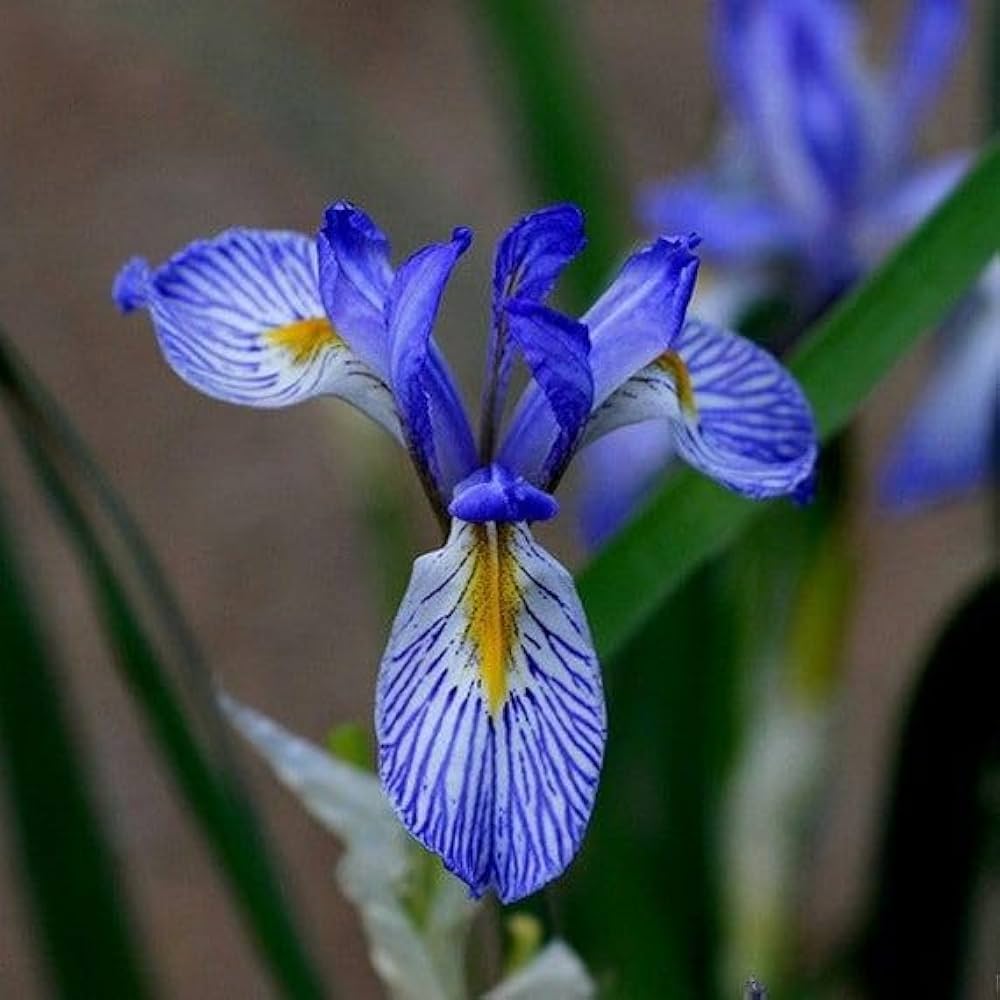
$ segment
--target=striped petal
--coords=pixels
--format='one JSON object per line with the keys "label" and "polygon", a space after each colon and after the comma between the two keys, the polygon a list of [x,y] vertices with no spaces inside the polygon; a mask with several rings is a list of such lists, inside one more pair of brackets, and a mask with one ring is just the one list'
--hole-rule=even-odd
{"label": "striped petal", "polygon": [[694,319],[685,326],[675,345],[621,388],[593,416],[584,441],[590,442],[617,428],[652,419],[669,420],[674,445],[680,457],[726,487],[757,500],[790,493],[804,499],[810,493],[817,453],[816,434],[809,405],[793,378],[769,353],[742,337]]}
{"label": "striped petal", "polygon": [[432,483],[444,505],[450,500],[454,487],[476,469],[476,452],[471,430],[455,381],[433,338],[433,331],[444,290],[454,267],[471,243],[471,231],[463,227],[455,229],[449,242],[429,245],[414,253],[398,270],[391,286],[387,308],[387,323],[391,347],[390,369],[392,386],[411,453],[422,475]]}
{"label": "striped petal", "polygon": [[577,852],[592,810],[603,753],[606,725],[600,674],[584,614],[568,571],[536,544],[524,524],[471,524],[455,519],[446,546],[417,560],[382,663],[375,704],[382,782],[404,825],[478,896],[491,888],[507,903],[532,893],[561,873]]}
{"label": "striped petal", "polygon": [[495,436],[502,420],[514,356],[507,329],[506,303],[513,299],[540,303],[546,299],[563,270],[585,246],[583,213],[573,204],[557,204],[526,215],[513,225],[498,243],[494,265],[492,314],[493,320],[488,348],[482,405],[484,440],[484,457],[492,453]]}
{"label": "striped petal", "polygon": [[229,402],[263,408],[284,407],[322,394],[343,397],[400,438],[399,425],[391,393],[383,381],[355,356],[327,318],[319,296],[317,252],[313,240],[297,233],[233,228],[209,240],[193,242],[155,271],[139,258],[128,263],[117,277],[112,296],[124,312],[147,307],[164,357],[180,378],[211,397]]}
{"label": "striped petal", "polygon": [[773,189],[789,213],[808,226],[824,226],[829,217],[849,205],[862,186],[869,152],[865,95],[867,85],[860,56],[858,19],[852,5],[822,0],[725,0],[716,5],[717,58],[730,112],[746,132]]}

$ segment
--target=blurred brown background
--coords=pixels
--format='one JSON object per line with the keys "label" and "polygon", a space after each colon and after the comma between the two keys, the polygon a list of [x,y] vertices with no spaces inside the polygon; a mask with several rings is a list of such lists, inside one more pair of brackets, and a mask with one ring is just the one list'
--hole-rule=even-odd
{"label": "blurred brown background", "polygon": [[[236,223],[313,230],[327,201],[346,196],[364,205],[392,233],[398,253],[469,223],[479,238],[446,304],[446,347],[462,356],[469,398],[475,398],[492,242],[506,224],[529,207],[492,57],[467,5],[454,0],[294,0],[191,4],[1,0],[0,5],[0,318],[110,472],[161,556],[215,670],[233,693],[316,740],[338,721],[370,719],[373,679],[386,627],[358,518],[366,500],[360,448],[392,467],[389,446],[366,435],[359,446],[353,419],[321,403],[283,413],[257,413],[219,405],[188,390],[162,364],[147,322],[117,317],[108,294],[116,267],[133,252],[157,261],[191,239]],[[269,996],[270,986],[107,661],[77,571],[36,494],[5,481],[40,597],[57,619],[81,733],[99,761],[99,784],[165,996]],[[890,739],[910,669],[956,595],[986,563],[987,506],[971,501],[903,521],[887,516],[868,497],[856,531],[863,569],[823,831],[802,921],[816,956],[837,943],[862,895]],[[711,139],[714,93],[706,46],[706,2],[584,0],[569,4],[620,168],[630,185],[692,164]],[[251,776],[315,955],[350,997],[378,997],[357,924],[332,886],[336,849],[254,763]],[[986,3],[982,0],[968,51],[925,135],[932,149],[972,144],[983,131],[978,71]],[[35,997],[42,991],[8,853],[4,851],[0,904],[0,997]],[[872,468],[920,380],[925,358],[903,363],[865,409],[862,422],[865,467]],[[883,40],[902,5],[872,2]],[[0,428],[4,475],[15,465],[10,435]],[[423,542],[433,538],[422,512],[414,515]]]}

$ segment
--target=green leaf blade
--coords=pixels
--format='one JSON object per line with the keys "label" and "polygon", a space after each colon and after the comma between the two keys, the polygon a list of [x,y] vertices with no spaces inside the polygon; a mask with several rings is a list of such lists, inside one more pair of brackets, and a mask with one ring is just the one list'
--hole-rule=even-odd
{"label": "green leaf blade", "polygon": [[137,1000],[154,995],[132,926],[129,907],[109,843],[95,805],[88,775],[63,702],[59,676],[45,649],[37,617],[31,604],[3,522],[0,518],[0,741],[23,871],[58,995],[66,998],[131,997]]}

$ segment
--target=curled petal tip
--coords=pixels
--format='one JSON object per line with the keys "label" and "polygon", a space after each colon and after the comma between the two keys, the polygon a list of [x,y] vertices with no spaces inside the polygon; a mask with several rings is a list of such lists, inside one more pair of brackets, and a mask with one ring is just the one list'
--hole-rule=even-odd
{"label": "curled petal tip", "polygon": [[339,199],[328,206],[325,212],[327,219],[337,218],[344,216],[356,216],[359,212],[357,205],[349,200],[345,199]]}
{"label": "curled petal tip", "polygon": [[666,234],[658,236],[654,241],[652,247],[664,247],[675,251],[680,250],[684,250],[690,252],[694,251],[702,242],[702,238],[697,232],[691,232],[681,235],[672,235]]}
{"label": "curled petal tip", "polygon": [[756,500],[789,495],[799,502],[806,502],[813,489],[818,448],[815,426],[809,403],[791,374],[770,354],[743,337],[696,319],[688,320],[674,344],[600,408],[588,428],[588,440],[593,441],[609,430],[648,420],[665,419],[671,423],[673,444],[682,459],[736,493]]}
{"label": "curled petal tip", "polygon": [[123,314],[146,307],[148,300],[151,272],[148,262],[142,257],[132,257],[121,269],[115,279],[112,291],[112,298]]}
{"label": "curled petal tip", "polygon": [[582,223],[584,219],[584,211],[574,202],[568,200],[563,202],[557,202],[543,208],[533,214],[549,213],[553,214],[558,213],[564,213],[568,216],[572,216],[578,221]]}
{"label": "curled petal tip", "polygon": [[808,474],[796,485],[791,494],[792,499],[797,506],[805,506],[810,504],[814,501],[817,489],[818,471],[815,464]]}
{"label": "curled petal tip", "polygon": [[461,226],[455,228],[452,233],[452,241],[458,244],[460,252],[464,253],[471,244],[473,237],[472,230],[467,227]]}
{"label": "curled petal tip", "polygon": [[324,225],[321,230],[329,239],[331,234],[345,229],[358,231],[363,235],[384,239],[384,237],[367,214],[353,202],[346,200],[338,200],[328,206],[324,214]]}

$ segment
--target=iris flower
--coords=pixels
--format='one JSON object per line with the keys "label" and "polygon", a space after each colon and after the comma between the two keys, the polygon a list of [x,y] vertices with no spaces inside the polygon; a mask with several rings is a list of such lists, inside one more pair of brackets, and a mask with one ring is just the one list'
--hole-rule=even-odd
{"label": "iris flower", "polygon": [[[611,429],[660,415],[671,421],[678,451],[697,468],[744,495],[760,498],[796,491],[811,476],[817,447],[810,410],[797,385],[771,356],[733,334],[684,319],[697,271],[694,238],[657,239],[631,256],[603,295],[579,321],[544,304],[562,269],[584,246],[582,214],[567,204],[523,217],[501,238],[495,258],[492,310],[478,446],[454,380],[433,335],[443,289],[472,238],[469,229],[455,229],[450,240],[425,246],[393,270],[387,238],[368,216],[348,202],[331,205],[316,240],[294,233],[238,229],[189,245],[157,270],[137,258],[122,268],[113,293],[123,311],[148,308],[164,358],[181,378],[212,397],[249,406],[280,407],[321,395],[341,397],[380,423],[406,449],[447,536],[443,547],[417,559],[381,664],[374,710],[381,782],[405,828],[466,883],[474,896],[493,888],[504,902],[530,894],[563,871],[579,847],[593,806],[605,743],[606,719],[598,661],[571,575],[534,539],[531,526],[558,513],[554,491],[576,450]],[[513,366],[523,359],[531,379],[505,421]]]}
{"label": "iris flower", "polygon": [[869,64],[863,51],[863,24],[854,3],[837,0],[716,0],[713,44],[727,127],[715,165],[646,190],[639,208],[653,232],[697,228],[713,258],[727,266],[785,263],[794,267],[806,298],[819,305],[869,269],[889,247],[933,208],[959,178],[967,163],[967,154],[950,154],[925,164],[916,160],[913,149],[918,126],[950,68],[966,19],[964,0],[914,0],[890,65],[877,69]]}
{"label": "iris flower", "polygon": [[[864,58],[862,22],[854,4],[837,0],[716,0],[713,35],[717,72],[724,108],[725,128],[714,159],[706,168],[649,187],[640,197],[639,212],[651,232],[697,230],[704,238],[705,256],[716,268],[708,297],[699,294],[694,311],[729,326],[756,297],[789,291],[803,317],[814,315],[872,267],[949,192],[968,164],[964,151],[921,163],[915,155],[916,131],[949,70],[966,22],[963,0],[914,0],[889,65],[877,69]],[[984,282],[972,307],[940,339],[935,375],[894,450],[885,474],[884,495],[895,506],[913,506],[985,480],[997,437],[997,336],[1000,308],[994,286]],[[613,532],[650,489],[673,452],[670,436],[652,424],[610,438],[589,453],[584,469],[582,517],[585,537],[594,546]],[[610,475],[625,454],[636,457],[624,475]]]}

